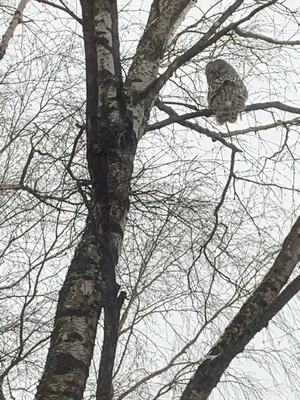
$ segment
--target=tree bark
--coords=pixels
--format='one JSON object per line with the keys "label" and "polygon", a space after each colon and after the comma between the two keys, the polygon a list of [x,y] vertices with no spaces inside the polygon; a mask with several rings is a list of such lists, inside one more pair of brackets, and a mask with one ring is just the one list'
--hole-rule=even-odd
{"label": "tree bark", "polygon": [[[90,1],[81,0],[86,61],[87,103],[87,153],[88,165],[92,183],[92,195],[88,223],[81,243],[77,249],[59,297],[58,306],[45,370],[37,390],[36,399],[53,400],[82,399],[93,351],[100,311],[103,307],[106,314],[113,310],[114,324],[117,325],[121,306],[124,299],[124,292],[118,295],[119,287],[116,281],[115,270],[119,257],[129,205],[130,180],[132,173],[136,142],[130,116],[126,109],[118,63],[118,40],[113,35],[116,31],[111,30],[112,18],[115,18],[116,8],[111,2],[98,0],[93,5]],[[109,359],[104,359],[105,365],[112,372],[115,348],[112,353],[108,351]],[[111,390],[109,374],[102,386],[104,393]],[[109,317],[105,316],[105,327],[112,325]]]}
{"label": "tree bark", "polygon": [[6,31],[2,37],[2,39],[0,43],[0,60],[2,60],[5,54],[10,40],[13,36],[15,30],[18,24],[22,22],[22,16],[25,8],[27,4],[28,0],[21,0],[8,27]]}
{"label": "tree bark", "polygon": [[36,393],[36,400],[65,400],[70,399],[81,400],[88,374],[101,307],[102,298],[99,285],[101,281],[99,265],[100,259],[97,250],[97,245],[95,237],[95,225],[93,219],[89,216],[83,237],[76,251],[59,296],[53,331],[51,337],[50,346],[45,369]]}

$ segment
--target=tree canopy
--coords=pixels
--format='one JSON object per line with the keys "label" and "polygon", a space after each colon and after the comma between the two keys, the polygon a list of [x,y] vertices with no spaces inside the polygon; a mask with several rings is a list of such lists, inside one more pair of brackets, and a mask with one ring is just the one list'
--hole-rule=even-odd
{"label": "tree canopy", "polygon": [[[296,399],[300,397],[299,350],[300,229],[299,208],[299,145],[300,7],[291,0],[154,0],[150,1],[126,0],[1,0],[0,5],[2,39],[0,45],[0,296],[1,300],[0,335],[0,400],[93,400],[147,400]],[[219,57],[233,65],[245,82],[249,93],[246,109],[238,123],[219,126],[207,104],[206,63]]]}

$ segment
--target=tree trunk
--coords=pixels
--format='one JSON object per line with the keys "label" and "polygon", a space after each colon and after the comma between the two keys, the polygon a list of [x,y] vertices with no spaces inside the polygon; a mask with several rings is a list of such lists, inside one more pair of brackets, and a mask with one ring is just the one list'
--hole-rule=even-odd
{"label": "tree trunk", "polygon": [[97,250],[97,245],[95,237],[95,226],[93,219],[89,217],[82,239],[77,248],[63,286],[60,292],[54,326],[51,338],[49,351],[44,372],[37,390],[36,399],[43,400],[62,400],[73,399],[78,400],[82,399],[83,392],[88,374],[101,307],[102,296],[100,290],[101,278],[99,264],[100,259]]}

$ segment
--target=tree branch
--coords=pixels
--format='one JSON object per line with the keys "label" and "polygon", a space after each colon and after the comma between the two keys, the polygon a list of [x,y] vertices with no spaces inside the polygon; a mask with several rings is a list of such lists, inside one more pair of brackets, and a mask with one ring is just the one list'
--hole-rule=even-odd
{"label": "tree branch", "polygon": [[287,105],[278,101],[274,101],[276,102],[270,102],[258,103],[247,106],[246,106],[245,110],[246,112],[251,111],[262,110],[271,108],[275,108],[284,111],[297,114],[300,114],[300,108],[295,107]]}
{"label": "tree branch", "polygon": [[[165,103],[160,101],[160,106],[159,108],[167,113],[171,116],[166,119],[147,126],[146,132],[160,129],[174,123],[180,123],[187,120],[200,117],[209,117],[213,115],[212,111],[208,109],[204,109],[197,111],[185,114],[179,115],[170,107],[166,106]],[[257,103],[250,105],[246,106],[245,111],[246,112],[262,110],[273,108],[292,113],[300,114],[300,108],[295,107],[284,104],[278,101],[274,102]],[[259,127],[247,128],[247,130],[241,131],[236,131],[240,134],[255,130],[262,130],[271,128],[288,122],[281,121],[273,124],[266,125],[264,129],[264,127]],[[229,134],[222,134],[223,137],[233,136],[234,131]],[[160,108],[161,107],[162,104],[169,109],[168,113],[164,108]],[[297,122],[297,118],[289,121],[290,123],[293,121]],[[170,115],[170,110],[174,111]],[[158,102],[154,103],[157,107]]]}
{"label": "tree branch", "polygon": [[94,9],[95,35],[97,58],[98,110],[98,128],[91,130],[87,123],[87,153],[88,165],[92,183],[92,211],[96,226],[95,232],[100,258],[100,269],[101,275],[100,290],[103,296],[104,320],[104,339],[100,363],[97,387],[97,400],[106,400],[111,398],[112,390],[112,376],[119,330],[120,309],[125,298],[125,291],[118,294],[120,287],[117,282],[115,269],[119,260],[129,206],[130,181],[133,169],[133,161],[137,143],[130,113],[128,112],[123,87],[123,82],[120,57],[118,23],[118,13],[116,0],[96,0]]}
{"label": "tree branch", "polygon": [[108,118],[110,111],[108,108],[105,112],[104,108],[108,106],[115,109],[119,112],[123,112],[123,116],[126,115],[124,95],[123,94],[123,87],[121,66],[119,45],[118,20],[118,15],[117,4],[115,0],[112,1],[106,0],[101,1],[97,0],[95,4],[95,29],[97,45],[98,78],[99,92],[99,96],[98,100],[99,104],[99,112],[104,114],[98,116],[101,117]]}
{"label": "tree branch", "polygon": [[104,330],[104,336],[100,362],[99,373],[97,383],[96,400],[111,400],[113,397],[112,380],[113,370],[119,334],[120,311],[126,296],[126,292],[121,292],[115,302],[105,307]]}
{"label": "tree branch", "polygon": [[245,134],[252,132],[257,132],[265,130],[267,130],[275,128],[279,126],[287,127],[292,126],[299,126],[300,124],[300,117],[284,121],[278,120],[278,121],[274,123],[257,126],[250,127],[245,129],[222,133],[222,137],[225,138],[232,137]]}
{"label": "tree branch", "polygon": [[[208,137],[210,137],[213,141],[217,141],[221,143],[235,152],[241,152],[241,150],[231,143],[226,142],[226,140],[222,138],[221,134],[211,131],[206,128],[202,127],[198,124],[187,121],[180,121],[179,124],[194,130]],[[176,113],[172,108],[165,105],[160,100],[156,100],[155,104],[159,109],[164,111],[170,115],[171,117],[174,116],[178,116]]]}
{"label": "tree branch", "polygon": [[149,117],[153,104],[155,98],[145,96],[141,99],[139,96],[157,77],[158,71],[167,43],[179,21],[184,17],[189,10],[194,5],[194,0],[153,0],[146,28],[138,46],[130,68],[128,74],[125,84],[126,93],[130,106],[129,110],[132,116],[133,122],[133,128],[136,133],[138,139],[143,136],[146,123]]}
{"label": "tree branch", "polygon": [[242,30],[238,27],[237,26],[234,30],[239,36],[248,38],[252,38],[257,40],[261,40],[269,43],[282,46],[284,45],[289,46],[293,46],[300,45],[300,40],[291,41],[289,40],[279,40],[268,37],[260,34]]}
{"label": "tree branch", "polygon": [[[262,329],[269,321],[274,314],[268,312],[271,308],[274,301],[275,307],[272,312],[275,313],[277,296],[281,302],[277,307],[281,307],[285,304],[284,299],[289,297],[284,297],[288,292],[282,291],[282,297],[278,296],[300,259],[300,217],[299,217],[284,241],[282,248],[273,265],[258,287],[242,307],[238,313],[227,327],[223,334],[214,346],[210,350],[205,358],[200,364],[197,370],[184,391],[181,400],[191,400],[195,398],[206,400],[215,386],[216,386],[225,370],[236,355],[243,351],[245,347],[258,331]],[[299,282],[295,284],[294,292],[298,288]]]}
{"label": "tree branch", "polygon": [[154,0],[152,4],[146,28],[142,37],[138,45],[137,50],[128,73],[126,84],[127,90],[135,95],[143,91],[156,79],[159,66],[164,54],[164,50],[173,31],[174,27],[186,14],[193,5],[195,0]]}
{"label": "tree branch", "polygon": [[278,296],[266,309],[264,313],[256,320],[251,329],[251,334],[253,336],[264,328],[268,326],[269,323],[278,312],[282,310],[282,309],[293,297],[295,295],[300,291],[300,276],[297,276]]}
{"label": "tree branch", "polygon": [[57,4],[52,2],[53,1],[45,0],[35,0],[36,2],[45,4],[58,9],[65,12],[73,18],[78,22],[81,24],[82,24],[82,19],[76,15],[73,11],[64,4],[63,6]]}

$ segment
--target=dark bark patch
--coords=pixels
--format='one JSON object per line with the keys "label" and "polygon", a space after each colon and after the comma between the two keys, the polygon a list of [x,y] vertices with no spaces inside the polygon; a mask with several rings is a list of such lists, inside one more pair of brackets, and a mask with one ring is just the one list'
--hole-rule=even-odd
{"label": "dark bark patch", "polygon": [[105,31],[101,32],[102,31],[98,31],[96,35],[96,41],[97,45],[102,46],[111,52],[112,52],[112,48],[109,44],[109,42],[107,38],[103,36],[107,33]]}
{"label": "dark bark patch", "polygon": [[93,312],[87,312],[90,310],[86,309],[89,307],[90,309],[90,305],[86,303],[86,307],[84,307],[80,308],[81,309],[75,308],[79,306],[77,305],[73,308],[71,307],[63,309],[60,314],[60,317],[64,317],[73,316],[83,317],[88,316],[93,314]]}
{"label": "dark bark patch", "polygon": [[74,332],[68,335],[68,340],[67,338],[66,342],[73,342],[78,341],[82,342],[83,341],[83,337],[79,334],[76,332]]}
{"label": "dark bark patch", "polygon": [[54,373],[59,375],[71,373],[75,371],[81,370],[85,370],[87,368],[86,367],[85,363],[79,360],[74,357],[69,353],[62,353],[57,355],[56,354],[54,365]]}

